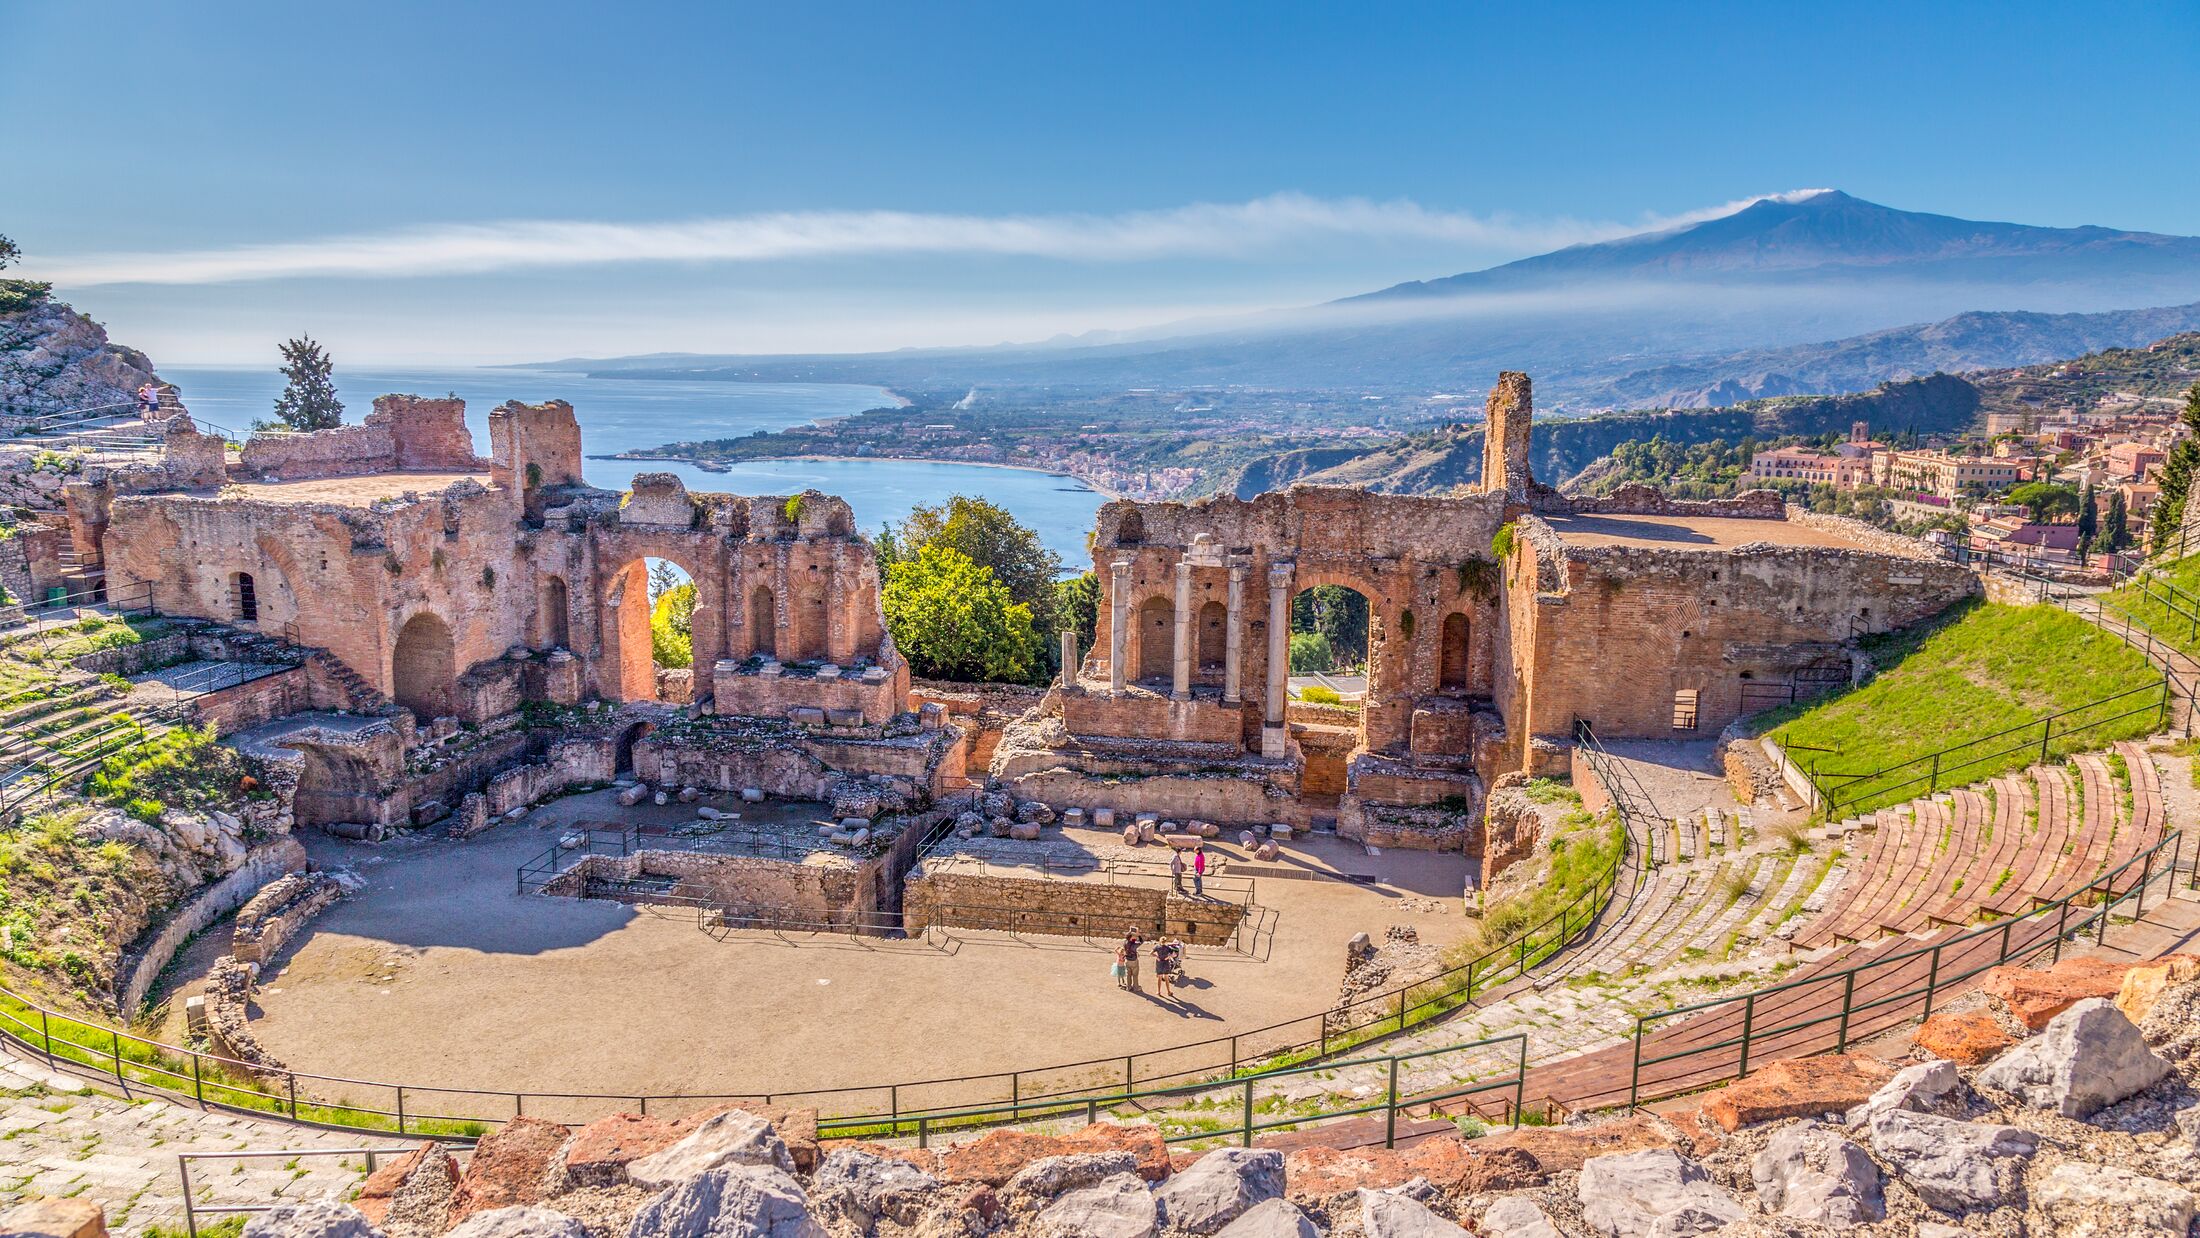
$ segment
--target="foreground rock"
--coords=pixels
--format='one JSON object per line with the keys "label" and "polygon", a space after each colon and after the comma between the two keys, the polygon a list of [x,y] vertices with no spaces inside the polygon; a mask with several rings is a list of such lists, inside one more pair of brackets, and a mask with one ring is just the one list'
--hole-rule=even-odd
{"label": "foreground rock", "polygon": [[246,1238],[383,1238],[381,1233],[357,1208],[333,1202],[318,1202],[308,1204],[283,1206],[252,1216],[241,1233]]}
{"label": "foreground rock", "polygon": [[1423,1204],[1404,1195],[1388,1191],[1361,1191],[1360,1227],[1365,1238],[1469,1238],[1470,1231],[1440,1216]]}
{"label": "foreground rock", "polygon": [[1996,1205],[2013,1198],[2025,1168],[2038,1149],[2039,1136],[2016,1127],[1959,1121],[1951,1118],[1897,1109],[1879,1114],[1870,1123],[1870,1147],[1930,1206],[1952,1213]]}
{"label": "foreground rock", "polygon": [[2058,1238],[2186,1238],[2195,1215],[2195,1197],[2190,1191],[2171,1183],[2133,1173],[2120,1167],[2064,1163],[2042,1174],[2033,1186],[2032,1200],[2036,1214]]}
{"label": "foreground rock", "polygon": [[396,1238],[440,1235],[448,1228],[451,1206],[459,1180],[457,1165],[443,1145],[427,1143],[381,1168],[366,1180],[353,1203],[369,1222]]}
{"label": "foreground rock", "polygon": [[480,1137],[450,1202],[450,1220],[461,1221],[481,1211],[541,1203],[548,1193],[550,1173],[572,1133],[562,1125],[521,1116]]}
{"label": "foreground rock", "polygon": [[844,1217],[866,1231],[882,1216],[904,1226],[913,1225],[927,1197],[939,1184],[936,1178],[906,1161],[853,1149],[839,1149],[827,1155],[811,1182],[812,1204],[819,1213]]}
{"label": "foreground rock", "polygon": [[2049,1023],[2045,1032],[2011,1050],[1978,1075],[1983,1085],[2015,1094],[2034,1107],[2054,1110],[2066,1117],[2081,1118],[2153,1086],[2172,1073],[2170,1065],[2152,1052],[2138,1028],[2106,999],[2091,998],[2076,1003]]}
{"label": "foreground rock", "polygon": [[1842,1227],[1883,1220],[1886,1214],[1880,1171],[1862,1148],[1829,1127],[1799,1124],[1778,1132],[1753,1162],[1752,1176],[1765,1209],[1791,1218]]}
{"label": "foreground rock", "polygon": [[1931,1113],[1957,1117],[1975,1095],[1951,1062],[1935,1061],[1909,1067],[1900,1071],[1862,1104],[1847,1113],[1846,1120],[1850,1126],[1865,1126],[1882,1113],[1897,1110]]}
{"label": "foreground rock", "polygon": [[449,1231],[448,1238],[587,1238],[587,1230],[578,1220],[548,1208],[528,1206],[513,1206],[479,1212]]}
{"label": "foreground rock", "polygon": [[1138,1165],[1139,1175],[1148,1181],[1161,1181],[1170,1173],[1170,1155],[1158,1129],[1149,1125],[1122,1125],[1101,1121],[1059,1136],[1011,1130],[992,1131],[974,1142],[953,1146],[940,1155],[940,1177],[951,1182],[977,1182],[996,1187],[1003,1186],[1023,1167],[1033,1161],[1049,1157],[1081,1153],[1118,1151],[1131,1153]]}
{"label": "foreground rock", "polygon": [[2091,998],[2113,998],[2119,990],[2128,965],[2095,958],[2068,958],[2043,971],[2012,965],[1997,966],[1984,973],[1979,986],[1982,992],[1999,999],[2028,1030],[2039,1033],[2056,1017],[2079,1002]]}
{"label": "foreground rock", "polygon": [[743,1165],[709,1171],[656,1195],[637,1212],[628,1231],[628,1238],[829,1238],[828,1231],[810,1215],[804,1191],[790,1174],[773,1166]]}
{"label": "foreground rock", "polygon": [[1219,1238],[1320,1238],[1320,1230],[1301,1208],[1284,1199],[1270,1199],[1249,1209],[1221,1231]]}
{"label": "foreground rock", "polygon": [[1584,1219],[1599,1232],[1621,1238],[1645,1238],[1653,1233],[1663,1238],[1707,1232],[1748,1215],[1740,1203],[1712,1183],[1702,1166],[1670,1149],[1652,1149],[1594,1158],[1583,1165],[1577,1187]]}
{"label": "foreground rock", "polygon": [[1345,1150],[1322,1147],[1295,1149],[1286,1155],[1285,1172],[1288,1198],[1303,1204],[1313,1204],[1358,1189],[1384,1189],[1423,1179],[1451,1195],[1473,1195],[1538,1186],[1545,1180],[1544,1166],[1523,1146],[1488,1147],[1492,1139],[1465,1140],[1437,1136],[1406,1149],[1364,1148]]}
{"label": "foreground rock", "polygon": [[1531,1200],[1516,1196],[1499,1199],[1485,1210],[1479,1222],[1480,1230],[1491,1238],[1563,1238],[1546,1213]]}
{"label": "foreground rock", "polygon": [[1167,1180],[1155,1192],[1169,1227],[1200,1235],[1213,1234],[1257,1204],[1284,1196],[1285,1166],[1283,1154],[1273,1150],[1226,1148],[1208,1153],[1190,1167]]}
{"label": "foreground rock", "polygon": [[1067,1192],[1047,1206],[1037,1217],[1038,1232],[1051,1238],[1152,1238],[1159,1230],[1158,1205],[1143,1179],[1133,1174],[1119,1174],[1094,1185]]}
{"label": "foreground rock", "polygon": [[775,1167],[791,1175],[796,1169],[790,1152],[770,1123],[744,1110],[732,1110],[712,1116],[671,1145],[627,1164],[627,1181],[646,1189],[662,1189],[709,1171],[736,1165]]}
{"label": "foreground rock", "polygon": [[1774,1061],[1755,1073],[1724,1088],[1703,1105],[1702,1113],[1728,1132],[1767,1121],[1795,1117],[1812,1117],[1849,1110],[1871,1096],[1895,1073],[1886,1063],[1863,1055],[1851,1054]]}
{"label": "foreground rock", "polygon": [[1987,1009],[1935,1013],[1920,1027],[1914,1042],[1921,1048],[1937,1056],[1962,1065],[1979,1065],[1994,1058],[2018,1041]]}

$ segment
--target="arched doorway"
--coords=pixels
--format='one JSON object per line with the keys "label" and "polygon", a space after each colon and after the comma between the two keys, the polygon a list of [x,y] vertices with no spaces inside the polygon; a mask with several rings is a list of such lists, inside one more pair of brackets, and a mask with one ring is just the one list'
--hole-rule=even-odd
{"label": "arched doorway", "polygon": [[829,630],[826,592],[822,582],[808,581],[801,586],[792,600],[793,647],[788,653],[792,661],[805,661],[823,659],[829,656]]}
{"label": "arched doorway", "polygon": [[1370,635],[1370,610],[1367,598],[1350,586],[1323,584],[1304,589],[1294,597],[1291,605],[1290,669],[1294,677],[1319,674],[1341,678],[1366,677]]}
{"label": "arched doorway", "polygon": [[655,722],[641,721],[628,726],[620,733],[615,745],[615,771],[618,776],[623,776],[633,773],[634,748],[636,743],[656,730]]}
{"label": "arched doorway", "polygon": [[[603,608],[607,646],[615,672],[607,689],[621,702],[676,699],[682,703],[692,698],[695,617],[698,597],[697,585],[685,568],[667,559],[644,557],[633,560],[611,575]],[[664,693],[660,685],[685,679],[689,690]],[[668,676],[662,672],[683,672]]]}
{"label": "arched doorway", "polygon": [[1469,690],[1471,670],[1470,628],[1466,614],[1454,611],[1445,618],[1441,633],[1439,687],[1444,692],[1463,694]]}
{"label": "arched doorway", "polygon": [[455,656],[452,636],[448,625],[432,612],[421,612],[408,621],[400,631],[392,655],[393,696],[398,704],[412,711],[421,723],[455,713]]}
{"label": "arched doorway", "polygon": [[1174,648],[1174,606],[1170,598],[1157,594],[1142,603],[1137,612],[1136,633],[1138,648],[1134,659],[1139,680],[1172,680]]}

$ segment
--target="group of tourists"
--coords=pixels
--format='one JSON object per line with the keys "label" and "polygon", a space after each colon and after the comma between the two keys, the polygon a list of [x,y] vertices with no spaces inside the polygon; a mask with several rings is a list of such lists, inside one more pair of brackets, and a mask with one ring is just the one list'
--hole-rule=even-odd
{"label": "group of tourists", "polygon": [[[1153,944],[1152,951],[1156,978],[1162,998],[1173,998],[1175,985],[1183,979],[1184,944],[1178,938],[1170,937]],[[1136,929],[1127,933],[1116,954],[1111,972],[1120,988],[1135,992],[1140,991],[1140,959],[1146,943]]]}
{"label": "group of tourists", "polygon": [[1204,844],[1194,844],[1189,864],[1182,850],[1173,851],[1170,866],[1173,890],[1180,894],[1184,892],[1184,877],[1188,871],[1193,880],[1193,897],[1204,897],[1203,884],[1208,865]]}

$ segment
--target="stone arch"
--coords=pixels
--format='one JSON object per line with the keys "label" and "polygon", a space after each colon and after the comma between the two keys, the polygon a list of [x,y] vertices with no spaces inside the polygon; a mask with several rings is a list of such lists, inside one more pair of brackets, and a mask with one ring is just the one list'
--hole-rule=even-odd
{"label": "stone arch", "polygon": [[393,648],[391,670],[392,695],[398,704],[412,711],[420,722],[455,714],[456,684],[455,648],[450,627],[432,611],[421,611],[408,620],[400,630]]}
{"label": "stone arch", "polygon": [[792,605],[792,661],[806,661],[828,657],[829,624],[827,610],[827,591],[823,581],[806,581],[798,589]]}
{"label": "stone arch", "polygon": [[777,657],[777,608],[775,595],[769,584],[759,583],[752,590],[748,600],[747,619],[752,635],[751,650],[753,654],[769,657]]}
{"label": "stone arch", "polygon": [[1471,630],[1468,618],[1463,612],[1453,611],[1445,617],[1440,636],[1439,687],[1442,691],[1464,693],[1469,690],[1472,663],[1470,638]]}
{"label": "stone arch", "polygon": [[1157,594],[1148,598],[1137,607],[1135,626],[1136,649],[1132,655],[1139,680],[1168,679],[1173,678],[1174,634],[1175,614],[1173,600],[1165,594]]}
{"label": "stone arch", "polygon": [[620,732],[615,742],[615,774],[625,775],[633,772],[635,744],[655,731],[656,725],[653,721],[643,720],[629,725]]}
{"label": "stone arch", "polygon": [[715,573],[698,570],[696,563],[713,561],[671,538],[636,538],[622,541],[616,550],[599,551],[599,563],[621,564],[600,577],[603,598],[598,608],[601,658],[596,680],[600,695],[617,701],[651,701],[659,699],[658,672],[651,639],[650,559],[661,560],[682,572],[696,589],[691,639],[695,700],[707,698],[710,669],[724,651],[719,609],[726,583]]}
{"label": "stone arch", "polygon": [[1200,674],[1219,673],[1224,669],[1227,649],[1227,607],[1222,601],[1211,599],[1202,604],[1197,612],[1196,631],[1196,662]]}
{"label": "stone arch", "polygon": [[540,648],[566,648],[570,646],[569,618],[570,614],[569,589],[563,577],[556,575],[547,575],[541,580],[535,626],[535,645]]}
{"label": "stone arch", "polygon": [[342,823],[379,823],[381,808],[380,779],[373,768],[363,760],[316,746],[300,745],[295,748],[303,758],[292,804],[294,825],[324,827]]}

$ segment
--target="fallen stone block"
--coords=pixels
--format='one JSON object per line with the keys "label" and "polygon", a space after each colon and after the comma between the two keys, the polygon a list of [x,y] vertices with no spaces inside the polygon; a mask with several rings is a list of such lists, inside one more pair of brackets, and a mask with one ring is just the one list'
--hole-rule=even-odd
{"label": "fallen stone block", "polygon": [[1519,1149],[1530,1154],[1544,1173],[1557,1173],[1580,1169],[1590,1158],[1613,1153],[1671,1146],[1673,1139],[1647,1117],[1639,1116],[1580,1127],[1525,1127],[1475,1140],[1472,1146],[1485,1154],[1503,1149]]}
{"label": "fallen stone block", "polygon": [[2033,1032],[2042,1031],[2053,1018],[2086,998],[2113,998],[2118,992],[2128,965],[2107,960],[2088,958],[2066,958],[2044,971],[2009,965],[1994,967],[1983,974],[1979,986],[1980,990],[2001,1000],[2020,1021]]}
{"label": "fallen stone block", "polygon": [[1974,1095],[1953,1064],[1947,1061],[1935,1061],[1904,1068],[1860,1105],[1847,1111],[1846,1122],[1851,1126],[1864,1126],[1881,1113],[1898,1109],[1957,1117]]}
{"label": "fallen stone block", "polygon": [[1133,1174],[1122,1174],[1095,1185],[1064,1193],[1038,1214],[1036,1232],[1049,1238],[1150,1238],[1159,1232],[1157,1201],[1141,1179]]}
{"label": "fallen stone block", "polygon": [[708,805],[701,805],[697,810],[698,819],[708,821],[715,821],[721,819],[729,815],[716,808]]}
{"label": "fallen stone block", "polygon": [[865,726],[865,719],[862,711],[858,709],[835,708],[826,710],[826,718],[829,725],[842,728],[855,728]]}
{"label": "fallen stone block", "polygon": [[1064,810],[1060,817],[1061,824],[1066,828],[1082,828],[1086,823],[1086,815],[1083,809],[1074,807]]}
{"label": "fallen stone block", "polygon": [[1290,841],[1294,836],[1293,828],[1287,824],[1281,823],[1270,824],[1269,831],[1270,837],[1279,841]]}
{"label": "fallen stone block", "polygon": [[1018,822],[1043,824],[1053,824],[1058,816],[1051,807],[1041,802],[1033,800],[1020,802],[1016,807],[1015,818]]}
{"label": "fallen stone block", "polygon": [[1968,1122],[1896,1108],[1874,1117],[1869,1128],[1871,1150],[1892,1168],[1929,1206],[1951,1212],[1998,1205],[2018,1192],[2026,1166],[2038,1150],[2038,1135],[2012,1126]]}
{"label": "fallen stone block", "polygon": [[1761,1202],[1767,1210],[1790,1218],[1843,1228],[1880,1221],[1886,1214],[1881,1174],[1864,1149],[1829,1127],[1798,1123],[1776,1133],[1752,1163],[1752,1176]]}
{"label": "fallen stone block", "polygon": [[1469,1141],[1453,1136],[1437,1136],[1400,1150],[1373,1147],[1344,1150],[1318,1146],[1291,1150],[1286,1156],[1286,1179],[1289,1199],[1312,1205],[1357,1188],[1385,1189],[1423,1178],[1451,1195],[1461,1196],[1532,1187],[1544,1182],[1544,1169],[1532,1153],[1517,1147],[1485,1149],[1482,1140]]}
{"label": "fallen stone block", "polygon": [[1743,1207],[1714,1183],[1700,1165],[1667,1147],[1591,1158],[1583,1165],[1577,1186],[1584,1220],[1592,1227],[1615,1238],[1649,1238],[1704,1233],[1747,1216]]}
{"label": "fallen stone block", "polygon": [[566,1126],[521,1116],[485,1134],[478,1141],[450,1202],[450,1219],[459,1222],[479,1212],[538,1203],[545,1198],[546,1174],[573,1133]]}
{"label": "fallen stone block", "polygon": [[650,798],[652,803],[656,806],[666,806],[670,801],[670,797],[666,791],[660,789],[653,794]]}
{"label": "fallen stone block", "polygon": [[905,1227],[916,1225],[927,1195],[939,1185],[936,1177],[906,1160],[855,1149],[837,1149],[826,1156],[809,1185],[812,1207],[821,1214],[845,1216],[866,1233],[883,1217]]}
{"label": "fallen stone block", "polygon": [[1128,846],[1136,846],[1141,845],[1143,840],[1141,833],[1135,823],[1124,827],[1121,836],[1123,843]]}
{"label": "fallen stone block", "polygon": [[952,1146],[940,1154],[940,1177],[949,1182],[976,1182],[995,1187],[1004,1186],[1017,1171],[1036,1159],[1075,1153],[1129,1151],[1137,1160],[1139,1175],[1149,1181],[1161,1181],[1170,1173],[1170,1155],[1158,1129],[1146,1124],[1123,1125],[1104,1121],[1081,1127],[1065,1135],[1050,1135],[1014,1130],[993,1131],[972,1142]]}
{"label": "fallen stone block", "polygon": [[2195,1216],[2195,1196],[2190,1190],[2170,1182],[2137,1174],[2119,1166],[2065,1162],[2049,1169],[2037,1179],[2029,1192],[2034,1209],[2047,1223],[2046,1232],[2061,1238],[2185,1238]]}
{"label": "fallen stone block", "polygon": [[745,787],[740,790],[739,795],[740,800],[745,803],[762,803],[766,798],[766,793],[763,789],[755,787]]}
{"label": "fallen stone block", "polygon": [[630,807],[638,805],[652,794],[651,790],[646,784],[637,783],[620,791],[615,798],[618,805]]}
{"label": "fallen stone block", "polygon": [[2163,995],[2175,987],[2200,978],[2200,955],[2172,955],[2134,965],[2126,971],[2115,998],[2116,1008],[2135,1024],[2143,1023]]}
{"label": "fallen stone block", "polygon": [[1038,824],[1018,822],[1010,825],[1008,835],[1011,839],[1025,841],[1037,841],[1041,836],[1041,828]]}
{"label": "fallen stone block", "polygon": [[681,787],[678,793],[678,800],[683,803],[694,803],[702,799],[702,793],[699,788],[692,786]]}
{"label": "fallen stone block", "polygon": [[662,1189],[711,1171],[732,1166],[774,1166],[791,1174],[795,1167],[789,1150],[768,1122],[741,1109],[715,1114],[665,1148],[629,1162],[626,1168],[626,1181],[649,1190]]}
{"label": "fallen stone block", "polygon": [[[21,1200],[0,1214],[0,1234],[10,1238],[104,1238],[106,1231],[103,1207],[95,1201],[80,1197],[42,1196]],[[359,1228],[365,1229],[363,1216]]]}
{"label": "fallen stone block", "polygon": [[1884,1062],[1857,1053],[1776,1060],[1745,1078],[1721,1089],[1702,1105],[1702,1113],[1728,1133],[1745,1126],[1785,1118],[1844,1113],[1862,1104],[1896,1072]]}
{"label": "fallen stone block", "polygon": [[253,1215],[241,1232],[254,1238],[383,1238],[382,1234],[359,1209],[340,1203],[324,1201],[302,1204],[280,1205],[267,1212]]}
{"label": "fallen stone block", "polygon": [[352,1203],[374,1226],[390,1228],[398,1221],[431,1234],[441,1233],[447,1226],[449,1207],[460,1179],[456,1163],[440,1144],[426,1143],[382,1167],[366,1179]]}
{"label": "fallen stone block", "polygon": [[1186,1170],[1174,1174],[1154,1191],[1168,1227],[1200,1235],[1213,1235],[1254,1205],[1284,1196],[1285,1164],[1282,1152],[1267,1149],[1225,1148],[1207,1153]]}
{"label": "fallen stone block", "polygon": [[2105,1107],[2151,1087],[2172,1073],[2172,1067],[2149,1048],[2138,1028],[2104,997],[2083,999],[2053,1019],[2042,1034],[2015,1047],[1979,1073],[1980,1084],[2017,1095],[2032,1107],[2052,1109],[2069,1118],[2084,1118]]}
{"label": "fallen stone block", "polygon": [[789,720],[797,726],[810,727],[823,727],[826,722],[825,710],[815,707],[796,707],[789,710]]}
{"label": "fallen stone block", "polygon": [[1270,1199],[1249,1209],[1221,1231],[1218,1238],[1320,1238],[1320,1231],[1306,1213],[1293,1203],[1283,1199]]}
{"label": "fallen stone block", "polygon": [[587,1230],[577,1219],[547,1207],[533,1206],[510,1206],[479,1212],[449,1231],[445,1238],[587,1238]]}
{"label": "fallen stone block", "polygon": [[1964,1011],[1935,1013],[1921,1026],[1915,1038],[1917,1046],[1948,1061],[1964,1065],[1977,1065],[1993,1058],[2015,1043],[2015,1039],[1988,1010],[1975,1009]]}
{"label": "fallen stone block", "polygon": [[1000,1192],[1003,1199],[1050,1200],[1067,1191],[1092,1186],[1112,1177],[1138,1172],[1137,1159],[1128,1152],[1118,1150],[1045,1157],[1031,1162],[1019,1169]]}
{"label": "fallen stone block", "polygon": [[712,1170],[674,1185],[648,1201],[636,1213],[627,1232],[629,1238],[828,1238],[828,1230],[810,1214],[805,1192],[791,1175],[774,1166],[742,1165]]}
{"label": "fallen stone block", "polygon": [[1384,1191],[1361,1190],[1359,1196],[1361,1205],[1359,1221],[1363,1238],[1471,1238],[1470,1231],[1445,1219],[1420,1202],[1405,1195]]}
{"label": "fallen stone block", "polygon": [[1511,1196],[1498,1199],[1485,1210],[1479,1222],[1480,1232],[1491,1238],[1562,1238],[1561,1234],[1541,1207],[1525,1197]]}
{"label": "fallen stone block", "polygon": [[1092,825],[1097,828],[1106,829],[1114,827],[1116,823],[1116,814],[1113,808],[1093,808],[1091,815]]}

